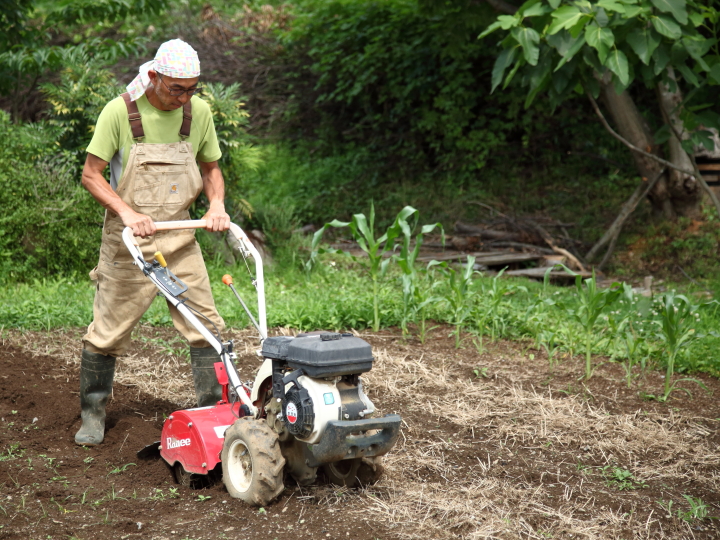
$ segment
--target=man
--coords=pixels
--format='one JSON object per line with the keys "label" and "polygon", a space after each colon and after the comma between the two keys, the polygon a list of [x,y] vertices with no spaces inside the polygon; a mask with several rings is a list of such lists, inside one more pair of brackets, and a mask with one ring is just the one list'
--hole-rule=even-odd
{"label": "man", "polygon": [[[116,357],[128,352],[131,331],[156,297],[156,288],[135,266],[121,239],[123,227],[131,227],[146,260],[152,260],[154,252],[161,251],[174,273],[189,286],[186,305],[200,314],[214,331],[221,332],[225,324],[215,308],[206,269],[193,230],[156,232],[154,222],[189,219],[188,208],[201,192],[205,193],[210,205],[204,218],[210,231],[223,231],[229,229],[230,219],[224,208],[224,180],[217,163],[221,155],[209,106],[197,96],[200,66],[196,51],[178,39],[161,44],[153,61],[143,64],[138,75],[127,88],[128,92],[107,104],[98,120],[82,174],[82,184],[106,210],[98,267],[89,274],[96,283],[93,321],[84,337],[80,374],[80,397],[82,425],[75,438],[77,444],[93,447],[104,439],[105,407],[112,388]],[[194,381],[199,406],[213,405],[222,396],[213,367],[219,356],[195,328],[188,324],[175,308],[169,305],[174,325],[189,340]],[[110,163],[110,184],[104,179],[103,172]]]}

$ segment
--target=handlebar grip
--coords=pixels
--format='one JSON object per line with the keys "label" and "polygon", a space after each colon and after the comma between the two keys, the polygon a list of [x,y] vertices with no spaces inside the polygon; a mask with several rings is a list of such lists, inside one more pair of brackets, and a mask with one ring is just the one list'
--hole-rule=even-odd
{"label": "handlebar grip", "polygon": [[176,221],[156,222],[155,224],[157,231],[165,231],[172,230],[189,229],[206,228],[206,220],[180,220]]}
{"label": "handlebar grip", "polygon": [[231,275],[227,274],[225,274],[222,279],[222,281],[224,284],[229,286],[233,284],[233,279]]}

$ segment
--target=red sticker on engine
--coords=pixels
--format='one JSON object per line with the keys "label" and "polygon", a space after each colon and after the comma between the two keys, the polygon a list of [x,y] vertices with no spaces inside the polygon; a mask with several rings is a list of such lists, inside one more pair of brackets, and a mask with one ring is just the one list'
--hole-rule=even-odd
{"label": "red sticker on engine", "polygon": [[297,421],[298,415],[297,408],[294,403],[291,402],[287,404],[286,411],[286,417],[289,422],[293,424]]}

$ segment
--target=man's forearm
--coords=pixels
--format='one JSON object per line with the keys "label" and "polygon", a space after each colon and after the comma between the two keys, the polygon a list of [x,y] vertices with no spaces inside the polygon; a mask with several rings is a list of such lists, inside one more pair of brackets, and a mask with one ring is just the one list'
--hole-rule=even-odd
{"label": "man's forearm", "polygon": [[219,167],[213,167],[203,172],[202,181],[203,179],[203,189],[208,200],[211,205],[224,204],[225,192],[224,179],[220,170]]}
{"label": "man's forearm", "polygon": [[206,196],[209,202],[209,208],[203,219],[207,222],[206,229],[215,232],[227,230],[230,225],[230,216],[226,213],[224,204],[225,192],[224,180],[220,169],[217,162],[205,163],[201,162],[200,165],[202,172],[203,187]]}
{"label": "man's forearm", "polygon": [[156,230],[153,220],[149,216],[136,212],[115,193],[104,178],[102,172],[108,163],[89,153],[82,174],[82,185],[88,190],[95,200],[110,212],[117,213],[124,225],[132,228],[134,235],[144,237],[154,234]]}
{"label": "man's forearm", "polygon": [[94,172],[84,171],[82,175],[82,184],[90,193],[96,201],[108,210],[120,215],[131,209],[112,189],[102,175]]}

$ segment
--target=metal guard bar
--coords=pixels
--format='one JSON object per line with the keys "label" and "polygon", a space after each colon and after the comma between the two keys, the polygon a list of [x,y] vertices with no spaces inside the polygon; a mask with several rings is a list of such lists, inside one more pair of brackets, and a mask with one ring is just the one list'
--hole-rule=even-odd
{"label": "metal guard bar", "polygon": [[[330,421],[327,425],[321,441],[317,444],[309,446],[314,459],[308,459],[307,466],[316,467],[323,463],[333,462],[353,458],[378,456],[386,454],[395,444],[400,434],[401,417],[395,413],[381,418],[350,421]],[[369,431],[370,430],[381,430],[373,435],[358,435],[359,432]]]}

